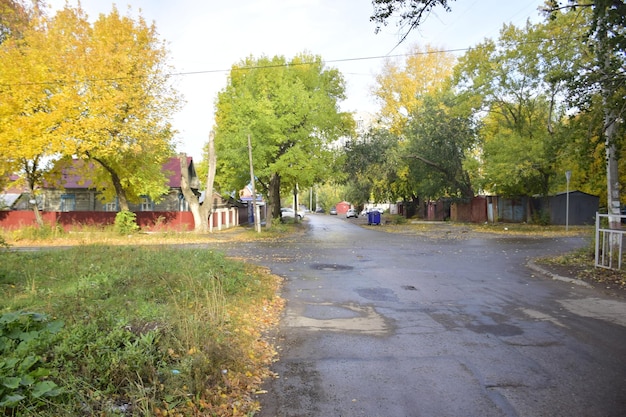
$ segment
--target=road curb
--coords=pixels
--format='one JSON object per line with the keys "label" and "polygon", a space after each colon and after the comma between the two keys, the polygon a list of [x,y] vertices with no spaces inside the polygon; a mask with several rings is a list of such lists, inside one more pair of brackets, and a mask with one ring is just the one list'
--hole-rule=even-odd
{"label": "road curb", "polygon": [[527,262],[527,267],[528,267],[536,272],[546,276],[555,280],[561,281],[581,286],[587,288],[593,288],[593,286],[586,282],[581,280],[562,276],[553,273],[544,269],[536,264],[532,260]]}

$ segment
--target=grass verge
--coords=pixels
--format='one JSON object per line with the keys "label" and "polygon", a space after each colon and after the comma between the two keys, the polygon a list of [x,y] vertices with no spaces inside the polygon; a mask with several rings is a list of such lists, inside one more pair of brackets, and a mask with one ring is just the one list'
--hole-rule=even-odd
{"label": "grass verge", "polygon": [[0,308],[0,414],[16,416],[65,416],[88,415],[111,416],[185,416],[192,415],[241,416],[254,414],[258,406],[251,396],[269,374],[269,366],[276,353],[261,335],[277,321],[283,302],[277,295],[280,280],[264,270],[225,258],[221,253],[204,249],[176,249],[165,246],[136,246],[85,244],[71,248],[30,252],[0,250],[0,287],[3,295]]}

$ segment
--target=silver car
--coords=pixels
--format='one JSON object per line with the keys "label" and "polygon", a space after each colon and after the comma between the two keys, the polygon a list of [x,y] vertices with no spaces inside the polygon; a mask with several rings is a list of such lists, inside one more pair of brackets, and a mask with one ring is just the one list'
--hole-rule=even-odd
{"label": "silver car", "polygon": [[291,208],[281,208],[281,218],[295,218],[297,214],[297,219],[301,219],[305,216],[303,212],[297,212],[297,213]]}

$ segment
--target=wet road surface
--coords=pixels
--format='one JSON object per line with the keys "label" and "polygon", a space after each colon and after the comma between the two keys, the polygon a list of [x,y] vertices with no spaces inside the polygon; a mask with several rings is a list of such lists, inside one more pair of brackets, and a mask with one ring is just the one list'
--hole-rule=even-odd
{"label": "wet road surface", "polygon": [[361,228],[352,221],[333,216],[309,215],[307,234],[279,242],[237,244],[236,252],[286,278],[283,293],[288,305],[276,339],[280,357],[273,369],[278,376],[266,385],[267,393],[259,396],[262,417],[348,416],[387,417],[414,416],[553,416],[626,416],[626,303],[596,290],[544,278],[526,267],[528,259],[589,244],[580,238],[494,238],[438,239],[383,233],[375,226]]}

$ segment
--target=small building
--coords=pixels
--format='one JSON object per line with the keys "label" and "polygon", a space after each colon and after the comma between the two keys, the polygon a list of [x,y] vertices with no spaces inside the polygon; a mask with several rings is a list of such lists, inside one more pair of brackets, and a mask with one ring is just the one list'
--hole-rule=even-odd
{"label": "small building", "polygon": [[[39,208],[44,211],[72,212],[76,211],[115,212],[119,211],[119,205],[116,197],[111,201],[102,201],[100,193],[90,179],[85,179],[82,174],[86,169],[85,164],[92,164],[79,159],[74,159],[66,166],[61,168],[57,177],[44,182],[40,195]],[[188,211],[188,205],[183,196],[181,186],[181,178],[180,161],[178,157],[172,157],[164,163],[161,170],[167,177],[168,192],[158,202],[154,201],[148,196],[141,196],[139,202],[129,204],[129,209],[134,212],[175,212]],[[187,156],[187,166],[190,185],[194,193],[198,194],[199,182],[195,169],[192,158]]]}
{"label": "small building", "polygon": [[351,208],[351,204],[350,203],[345,201],[338,202],[335,206],[338,215],[345,214],[346,214],[349,209]]}
{"label": "small building", "polygon": [[254,224],[254,208],[255,202],[259,212],[260,225],[261,224],[265,223],[267,218],[267,207],[262,194],[258,193],[253,197],[252,185],[250,183],[243,188],[243,189],[239,191],[239,201],[241,202],[241,206],[239,210],[239,220],[240,224]]}
{"label": "small building", "polygon": [[[590,225],[595,224],[595,218],[599,208],[599,197],[576,190],[577,191],[562,192],[548,198],[548,208],[550,215],[550,223],[554,225],[565,225],[566,223],[570,225]],[[568,198],[569,193],[569,212],[567,214]]]}
{"label": "small building", "polygon": [[[101,194],[90,180],[86,179],[82,174],[91,162],[73,159],[65,166],[60,166],[56,173],[50,176],[39,191],[36,202],[45,222],[69,228],[78,225],[103,225],[112,224],[119,209],[117,198],[112,201],[102,201]],[[193,216],[189,209],[189,205],[183,195],[181,185],[181,166],[179,157],[171,157],[161,168],[167,179],[168,190],[157,203],[147,196],[142,196],[139,202],[129,204],[129,209],[137,215],[137,224],[148,229],[157,229],[172,228],[180,230],[190,230],[194,224]],[[19,189],[15,187],[4,190],[0,195],[5,204],[4,211],[0,210],[0,227],[7,229],[35,224],[35,219],[27,190]],[[239,225],[238,210],[231,202],[215,192],[212,199],[212,220],[209,228],[219,230]],[[199,182],[191,156],[187,158],[187,167],[190,186],[195,194],[200,197]]]}
{"label": "small building", "polygon": [[0,211],[14,210],[27,209],[29,206],[28,199],[29,201],[28,189],[19,183],[19,177],[13,174],[8,177],[8,185],[4,190],[0,191]]}

